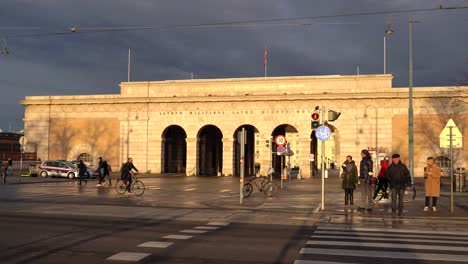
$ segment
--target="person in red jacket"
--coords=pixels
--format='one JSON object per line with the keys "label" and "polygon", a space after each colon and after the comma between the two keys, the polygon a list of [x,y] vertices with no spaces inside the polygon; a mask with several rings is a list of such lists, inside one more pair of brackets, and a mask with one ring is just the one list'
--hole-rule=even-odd
{"label": "person in red jacket", "polygon": [[[373,197],[373,201],[376,202],[376,200],[375,200],[377,196],[381,189],[384,193],[387,193],[388,185],[388,181],[386,178],[386,172],[389,166],[390,162],[390,157],[386,156],[381,162],[381,168],[378,174],[378,186],[375,191]],[[388,198],[388,194],[383,197]]]}

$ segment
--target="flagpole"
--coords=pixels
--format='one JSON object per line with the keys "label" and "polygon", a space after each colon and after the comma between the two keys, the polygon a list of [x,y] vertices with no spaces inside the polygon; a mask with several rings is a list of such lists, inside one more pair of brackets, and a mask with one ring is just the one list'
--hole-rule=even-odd
{"label": "flagpole", "polygon": [[131,66],[131,62],[130,64],[131,60],[131,51],[129,47],[128,54],[128,82],[130,82],[130,78]]}
{"label": "flagpole", "polygon": [[267,57],[268,51],[267,53],[267,49],[265,46],[264,51],[264,77],[266,80],[267,74],[267,65],[268,61]]}

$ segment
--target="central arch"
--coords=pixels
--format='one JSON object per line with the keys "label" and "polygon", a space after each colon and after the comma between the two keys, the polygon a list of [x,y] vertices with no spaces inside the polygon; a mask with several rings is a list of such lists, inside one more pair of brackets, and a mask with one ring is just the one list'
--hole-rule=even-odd
{"label": "central arch", "polygon": [[216,176],[222,173],[223,155],[223,144],[222,140],[223,136],[221,130],[217,127],[213,125],[206,125],[199,130],[197,137],[197,156],[198,162],[197,171],[197,175],[202,176]]}
{"label": "central arch", "polygon": [[162,151],[161,155],[162,161],[162,173],[186,173],[186,166],[187,146],[186,141],[187,135],[183,128],[177,125],[171,125],[164,130],[162,134]]}

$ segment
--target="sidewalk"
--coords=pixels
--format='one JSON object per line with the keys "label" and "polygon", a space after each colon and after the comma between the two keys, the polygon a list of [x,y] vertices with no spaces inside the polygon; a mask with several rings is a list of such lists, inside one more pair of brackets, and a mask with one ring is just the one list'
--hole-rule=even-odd
{"label": "sidewalk", "polygon": [[[181,184],[194,184],[200,191],[195,198],[205,207],[232,209],[248,209],[308,213],[344,213],[344,193],[342,189],[338,171],[330,171],[329,176],[325,181],[325,210],[320,210],[321,200],[321,177],[298,180],[284,180],[284,187],[273,197],[267,198],[255,190],[251,198],[245,199],[243,204],[239,204],[238,187],[238,177],[218,177],[210,178],[200,177],[166,176],[154,174],[140,174],[139,178],[160,182],[165,181],[174,185]],[[438,204],[439,212],[423,212],[424,202],[424,179],[417,177],[415,183],[417,194],[415,200],[405,204],[405,217],[468,217],[468,192],[454,192],[454,214],[450,213],[450,184],[443,184]],[[69,184],[74,181],[66,178],[19,177],[15,171],[16,176],[8,176],[6,184],[23,184],[42,183]],[[375,210],[368,212],[356,212],[366,216],[385,216],[390,209],[390,201],[383,200],[373,206]],[[361,195],[358,187],[354,195],[354,206],[359,206]],[[176,198],[178,194],[174,193],[174,201],[164,205],[178,207],[181,201]],[[215,190],[228,188],[235,192],[226,195]],[[112,178],[117,179],[118,175],[114,172]],[[205,187],[205,182],[209,182],[210,186]],[[191,204],[197,206],[196,202]]]}

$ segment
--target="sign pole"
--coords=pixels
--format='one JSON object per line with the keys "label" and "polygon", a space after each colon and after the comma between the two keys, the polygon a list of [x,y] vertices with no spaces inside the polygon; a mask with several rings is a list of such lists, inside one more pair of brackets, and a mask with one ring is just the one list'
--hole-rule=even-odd
{"label": "sign pole", "polygon": [[240,178],[241,176],[240,183],[240,204],[244,203],[243,202],[243,196],[244,196],[243,192],[245,168],[244,155],[245,157],[245,145],[246,141],[245,134],[245,128],[243,127],[241,131],[237,134],[239,135],[240,133]]}
{"label": "sign pole", "polygon": [[450,146],[449,150],[450,156],[450,167],[451,185],[451,193],[450,198],[451,196],[450,209],[452,214],[454,211],[454,192],[453,179],[454,181],[453,174],[453,143],[452,141],[453,135],[452,131],[453,127],[451,126],[449,127],[450,131],[449,137],[450,141]]}
{"label": "sign pole", "polygon": [[[322,171],[321,187],[321,210],[324,210],[325,208],[325,165],[326,167],[325,160],[325,141],[324,139],[321,143],[321,152],[322,164],[322,168],[321,173]],[[322,108],[322,120],[326,120],[325,119],[325,115],[326,113],[325,108]],[[323,124],[320,125],[325,125],[325,121],[323,121]]]}

